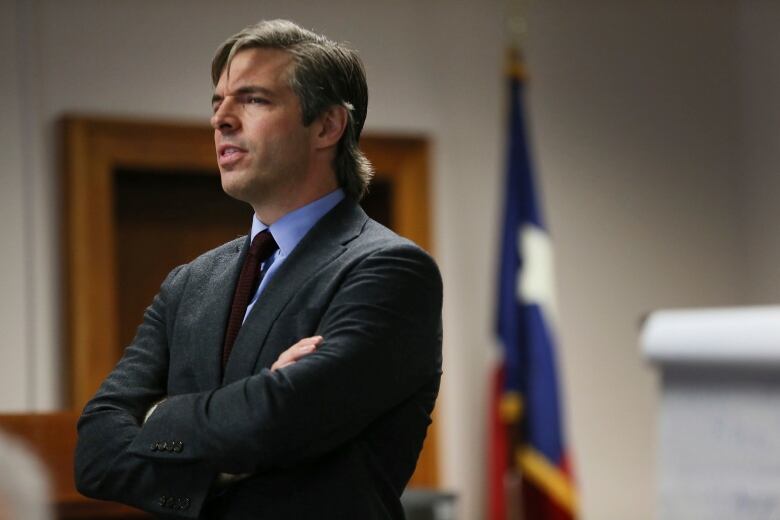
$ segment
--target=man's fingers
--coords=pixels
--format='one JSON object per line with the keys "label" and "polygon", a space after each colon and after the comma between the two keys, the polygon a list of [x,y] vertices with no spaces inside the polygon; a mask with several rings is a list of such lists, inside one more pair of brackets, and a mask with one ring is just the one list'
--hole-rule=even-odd
{"label": "man's fingers", "polygon": [[317,337],[304,338],[282,353],[270,369],[273,371],[292,364],[302,357],[314,351],[317,345],[322,341],[322,337],[316,336]]}
{"label": "man's fingers", "polygon": [[271,368],[272,371],[279,369],[294,363],[301,358],[308,354],[312,353],[323,340],[322,336],[314,336],[301,339],[291,347],[284,351],[274,363]]}
{"label": "man's fingers", "polygon": [[323,340],[322,336],[314,336],[310,337],[304,338],[300,340],[288,350],[295,349],[293,348],[312,345],[315,346],[319,344]]}

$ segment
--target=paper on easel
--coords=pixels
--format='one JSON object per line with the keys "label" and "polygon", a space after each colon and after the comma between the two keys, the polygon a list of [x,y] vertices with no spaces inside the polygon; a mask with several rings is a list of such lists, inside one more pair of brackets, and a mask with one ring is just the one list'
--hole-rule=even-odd
{"label": "paper on easel", "polygon": [[701,363],[754,364],[780,364],[780,306],[758,306],[754,307],[657,311],[651,314],[643,327],[641,343],[645,356],[652,361],[662,363]]}

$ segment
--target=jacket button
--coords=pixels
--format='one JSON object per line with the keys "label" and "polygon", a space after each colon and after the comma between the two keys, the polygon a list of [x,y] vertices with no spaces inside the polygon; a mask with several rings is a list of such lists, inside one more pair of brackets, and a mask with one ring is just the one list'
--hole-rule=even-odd
{"label": "jacket button", "polygon": [[168,447],[167,442],[161,442],[160,445],[159,449],[165,451],[169,448]]}
{"label": "jacket button", "polygon": [[168,498],[164,495],[159,497],[158,502],[161,507],[164,507],[166,503],[167,499]]}
{"label": "jacket button", "polygon": [[181,499],[180,504],[180,510],[185,510],[189,507],[191,502],[189,498],[185,497]]}
{"label": "jacket button", "polygon": [[175,441],[173,444],[173,450],[175,453],[179,453],[181,452],[183,448],[183,444],[182,441]]}
{"label": "jacket button", "polygon": [[157,451],[157,445],[158,444],[154,443],[152,445],[151,443],[150,450],[153,451]]}
{"label": "jacket button", "polygon": [[174,507],[175,501],[174,497],[167,497],[166,501],[165,502],[165,507],[170,508]]}

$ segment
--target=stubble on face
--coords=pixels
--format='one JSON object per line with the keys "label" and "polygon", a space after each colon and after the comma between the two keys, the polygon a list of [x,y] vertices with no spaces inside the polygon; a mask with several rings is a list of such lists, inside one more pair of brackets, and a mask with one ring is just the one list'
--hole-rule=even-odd
{"label": "stubble on face", "polygon": [[229,195],[252,205],[257,213],[264,207],[282,207],[293,204],[297,191],[308,175],[311,144],[309,128],[303,126],[300,102],[290,86],[288,78],[294,65],[292,56],[284,51],[273,49],[248,49],[236,53],[229,67],[222,75],[215,89],[215,111],[212,121],[215,131],[215,140],[223,190]]}

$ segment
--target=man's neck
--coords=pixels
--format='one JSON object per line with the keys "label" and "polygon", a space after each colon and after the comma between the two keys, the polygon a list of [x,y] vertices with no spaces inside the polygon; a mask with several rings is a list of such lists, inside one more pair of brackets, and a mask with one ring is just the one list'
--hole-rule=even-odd
{"label": "man's neck", "polygon": [[256,215],[262,222],[269,226],[287,214],[311,203],[338,189],[338,185],[335,180],[335,175],[331,182],[323,182],[313,186],[302,185],[295,187],[291,187],[283,197],[274,197],[274,200],[263,201],[252,205]]}

